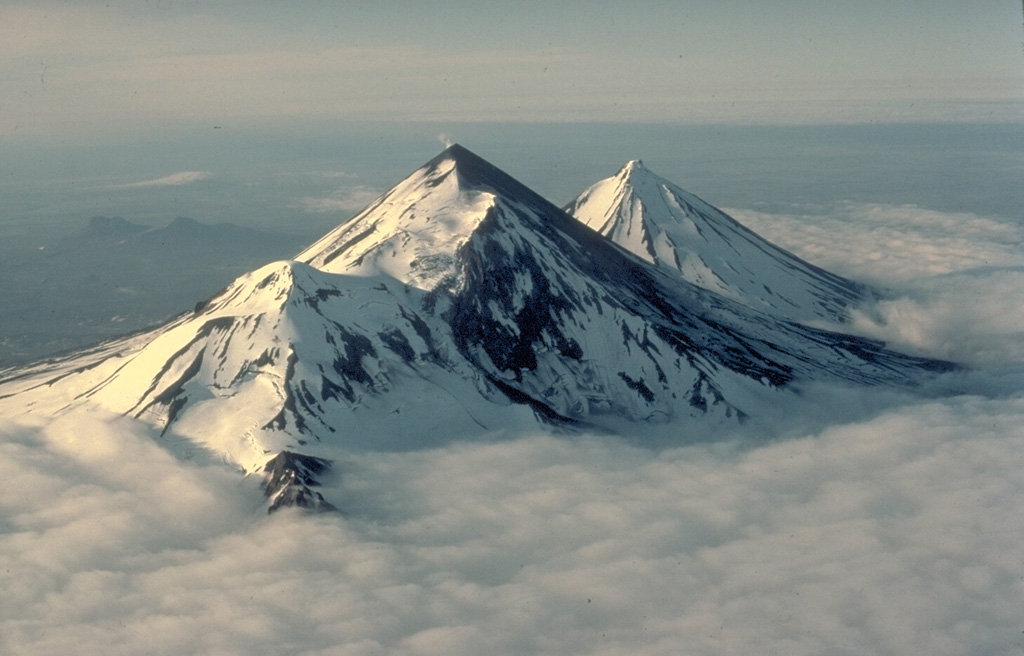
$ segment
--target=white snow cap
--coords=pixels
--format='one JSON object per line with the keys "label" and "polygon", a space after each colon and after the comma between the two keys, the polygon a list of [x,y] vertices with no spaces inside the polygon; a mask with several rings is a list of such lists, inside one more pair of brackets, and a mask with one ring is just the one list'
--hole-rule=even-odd
{"label": "white snow cap", "polygon": [[723,212],[651,171],[637,158],[626,163],[616,175],[592,185],[565,208],[569,214],[644,260],[679,275],[688,282],[749,306],[790,320],[840,322],[846,320],[849,307],[858,304],[868,293],[867,288],[811,265],[762,238]]}

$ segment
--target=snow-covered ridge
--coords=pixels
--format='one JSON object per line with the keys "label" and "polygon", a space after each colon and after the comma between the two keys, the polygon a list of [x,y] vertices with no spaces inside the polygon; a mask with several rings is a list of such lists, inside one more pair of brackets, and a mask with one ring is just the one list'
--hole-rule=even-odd
{"label": "snow-covered ridge", "polygon": [[687,427],[736,422],[757,413],[803,381],[828,380],[864,385],[913,385],[926,373],[946,365],[892,353],[876,342],[807,327],[693,282],[640,258],[598,234],[470,151],[453,145],[374,203],[290,261],[272,263],[240,278],[221,293],[166,326],[50,368],[20,373],[0,385],[3,406],[41,415],[95,406],[147,423],[166,441],[210,452],[245,470],[273,472],[267,490],[273,504],[306,501],[325,509],[335,502],[318,498],[309,485],[330,459],[349,448],[409,449],[543,425],[564,430],[620,430],[625,426],[668,426],[676,441],[694,439]]}
{"label": "snow-covered ridge", "polygon": [[638,159],[629,162],[615,175],[592,185],[564,209],[574,217],[646,261],[678,274],[686,281],[757,309],[786,319],[835,323],[844,321],[849,307],[864,302],[871,292],[864,286],[830,273],[802,260],[755,234],[728,215],[649,170]]}

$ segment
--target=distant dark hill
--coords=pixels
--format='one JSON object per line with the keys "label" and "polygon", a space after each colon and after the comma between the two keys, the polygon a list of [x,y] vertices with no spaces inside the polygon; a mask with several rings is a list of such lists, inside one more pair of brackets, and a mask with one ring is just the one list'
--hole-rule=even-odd
{"label": "distant dark hill", "polygon": [[[178,217],[165,226],[133,235],[128,245],[137,248],[156,248],[162,250],[173,250],[185,247],[195,249],[235,252],[249,252],[253,249],[261,250],[270,246],[276,249],[279,244],[268,242],[268,237],[284,238],[284,236],[244,227],[229,223],[207,224],[185,217]],[[294,238],[294,248],[301,248],[302,240]]]}
{"label": "distant dark hill", "polygon": [[85,226],[75,233],[74,237],[78,239],[96,240],[123,239],[150,229],[146,226],[132,222],[120,217],[95,216],[90,218]]}
{"label": "distant dark hill", "polygon": [[118,217],[95,216],[89,219],[86,225],[56,242],[48,248],[51,255],[74,258],[84,256],[88,259],[95,249],[117,249],[119,257],[165,260],[171,262],[179,262],[182,256],[193,258],[198,256],[213,254],[264,263],[267,256],[280,258],[283,246],[295,251],[304,245],[304,239],[284,234],[247,228],[230,223],[207,224],[188,217],[178,217],[162,227],[149,227]]}
{"label": "distant dark hill", "polygon": [[267,262],[292,257],[307,241],[303,237],[242,227],[230,223],[208,224],[183,216],[155,229],[120,217],[94,216],[77,229],[36,250],[20,254],[16,259],[0,262],[4,284],[0,286],[0,305],[6,309],[0,318],[0,366],[18,364],[93,343],[160,322],[218,291],[239,275]]}

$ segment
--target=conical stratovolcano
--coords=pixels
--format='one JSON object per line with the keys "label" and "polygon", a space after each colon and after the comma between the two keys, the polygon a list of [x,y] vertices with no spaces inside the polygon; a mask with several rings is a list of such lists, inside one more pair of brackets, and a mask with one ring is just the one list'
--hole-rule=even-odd
{"label": "conical stratovolcano", "polygon": [[849,308],[865,301],[872,293],[867,287],[831,273],[804,261],[756,234],[725,213],[649,170],[640,160],[629,161],[617,174],[590,186],[564,209],[575,218],[644,260],[679,275],[686,281],[775,316],[798,321],[841,322],[846,320]]}

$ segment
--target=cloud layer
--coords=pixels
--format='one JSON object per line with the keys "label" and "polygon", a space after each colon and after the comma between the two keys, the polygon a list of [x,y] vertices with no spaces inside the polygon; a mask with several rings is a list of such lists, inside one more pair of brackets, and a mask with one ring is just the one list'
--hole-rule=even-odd
{"label": "cloud layer", "polygon": [[531,653],[676,654],[756,653],[768,645],[786,653],[883,653],[994,654],[1019,648],[1020,573],[1024,402],[960,398],[922,403],[812,435],[749,448],[732,441],[656,452],[611,439],[524,437],[427,452],[355,455],[339,463],[340,476],[326,492],[346,508],[347,516],[263,515],[256,486],[220,469],[176,462],[150,439],[100,419],[38,428],[5,428],[0,471],[9,488],[0,502],[0,571],[5,572],[0,625],[4,653],[233,653],[428,654]]}
{"label": "cloud layer", "polygon": [[1007,221],[968,213],[947,213],[909,205],[841,202],[823,214],[791,215],[768,214],[744,209],[728,210],[736,219],[756,232],[799,256],[827,269],[862,280],[889,285],[916,278],[988,267],[1024,266],[1024,227]]}
{"label": "cloud layer", "polygon": [[894,348],[974,366],[989,367],[1024,361],[1024,227],[1007,221],[968,213],[946,213],[910,206],[840,203],[827,215],[774,215],[745,210],[730,211],[737,219],[755,231],[818,266],[879,286],[887,296],[880,302],[853,312],[853,330],[886,341]]}

